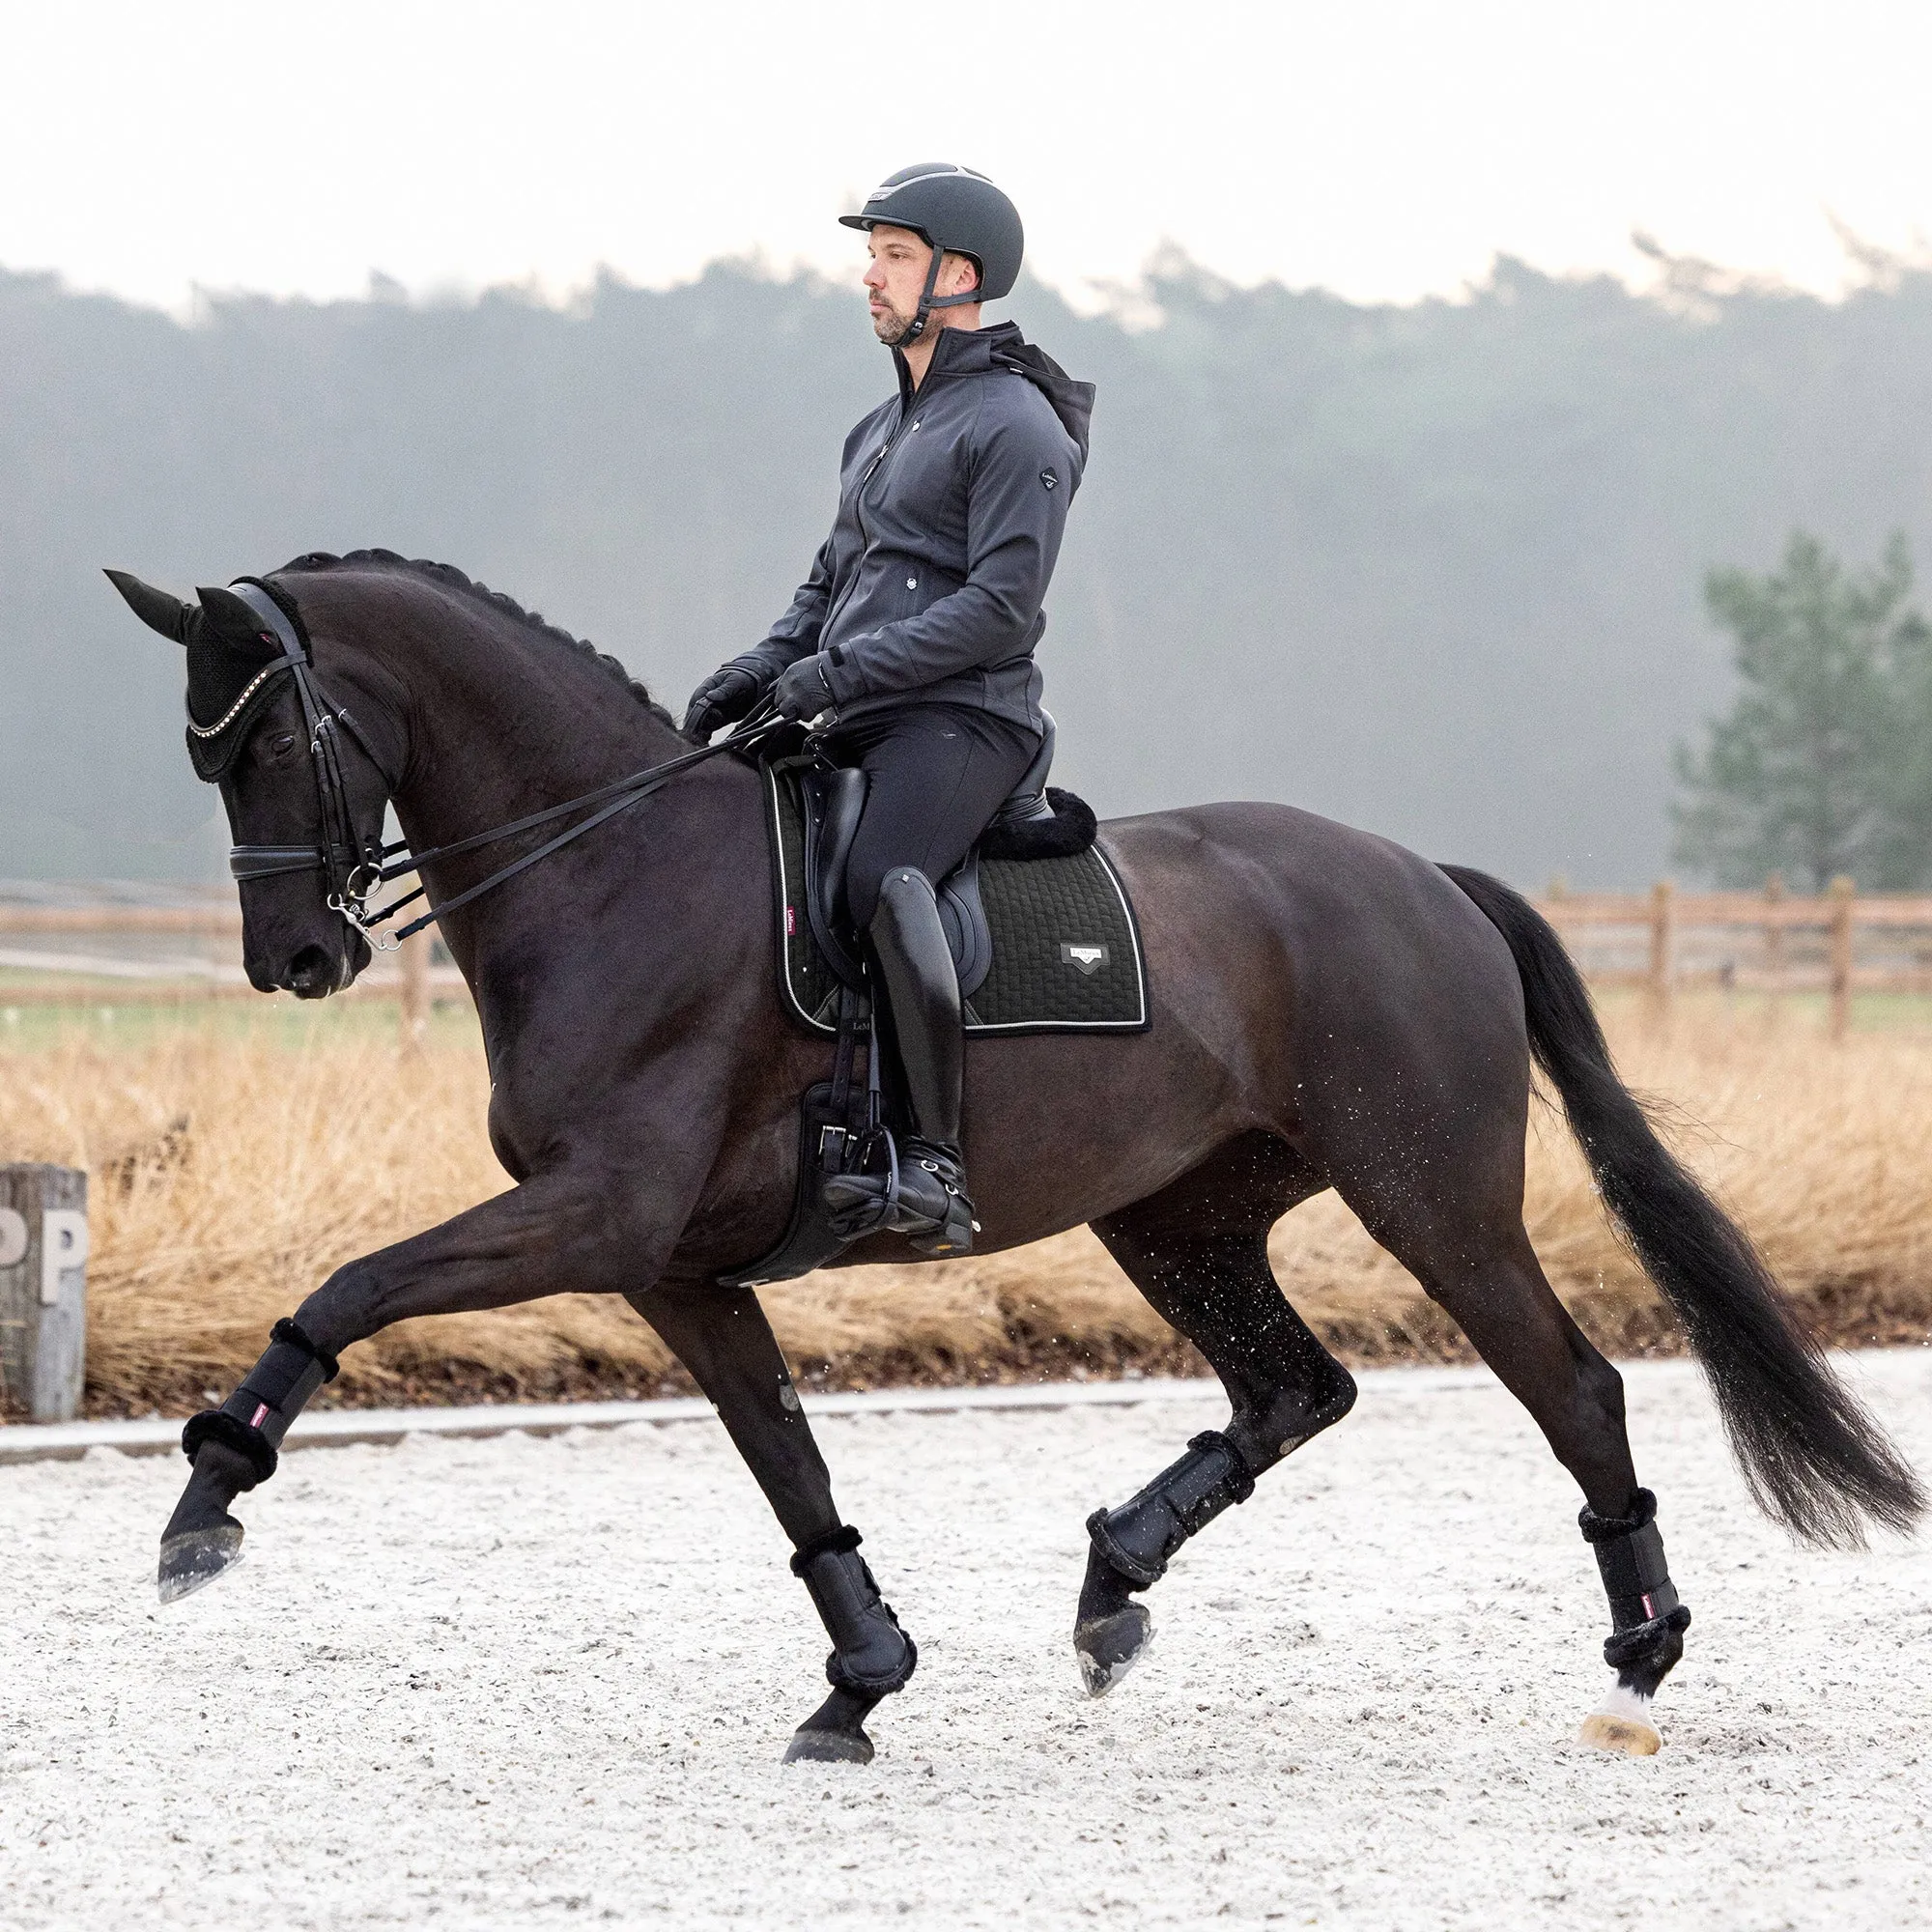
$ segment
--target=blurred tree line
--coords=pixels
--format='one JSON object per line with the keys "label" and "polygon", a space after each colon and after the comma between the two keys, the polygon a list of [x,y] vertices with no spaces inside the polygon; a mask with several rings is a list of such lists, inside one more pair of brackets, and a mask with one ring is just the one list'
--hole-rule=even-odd
{"label": "blurred tree line", "polygon": [[1871,889],[1905,889],[1932,883],[1932,628],[1910,603],[1914,573],[1904,534],[1894,534],[1875,568],[1851,571],[1815,536],[1800,529],[1790,537],[1780,568],[1759,578],[1731,568],[1711,572],[1704,590],[1712,617],[1734,637],[1737,699],[1728,714],[1710,724],[1701,750],[1679,745],[1678,856],[1728,886],[1755,886],[1774,871],[1815,892],[1842,874]]}
{"label": "blurred tree line", "polygon": [[[1860,557],[1932,499],[1932,274],[1873,263],[1871,284],[1840,303],[1731,283],[1696,263],[1668,263],[1660,294],[1544,275],[1506,258],[1462,299],[1378,307],[1273,285],[1236,290],[1177,257],[1104,313],[1077,314],[1041,286],[1024,284],[1009,311],[1070,371],[1098,384],[1093,453],[1051,597],[1040,660],[1061,730],[1060,778],[1113,813],[1222,796],[1287,800],[1528,883],[1643,884],[1668,861],[1674,744],[1729,704],[1737,678],[1698,594],[1710,559],[1769,557],[1795,525]],[[829,522],[843,434],[892,384],[855,289],[722,264],[689,286],[650,292],[607,279],[560,308],[512,290],[426,303],[377,278],[365,301],[208,297],[186,322],[33,275],[0,273],[0,873],[219,873],[222,833],[182,753],[180,659],[128,616],[98,572],[125,566],[179,590],[266,569],[302,551],[378,545],[450,561],[604,645],[673,701],[781,611]]]}

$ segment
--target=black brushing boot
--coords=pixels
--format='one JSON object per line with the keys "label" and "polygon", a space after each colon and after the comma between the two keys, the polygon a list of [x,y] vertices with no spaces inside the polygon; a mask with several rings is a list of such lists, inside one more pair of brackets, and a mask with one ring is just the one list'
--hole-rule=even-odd
{"label": "black brushing boot", "polygon": [[274,1324],[270,1348],[220,1409],[199,1412],[184,1428],[183,1446],[194,1471],[162,1537],[158,1576],[159,1601],[171,1604],[213,1581],[241,1559],[243,1526],[226,1512],[236,1496],[272,1476],[288,1427],[316,1391],[339,1373],[335,1358],[316,1346],[294,1321],[285,1319]]}
{"label": "black brushing boot", "polygon": [[1129,1598],[1159,1579],[1179,1548],[1230,1506],[1244,1502],[1254,1492],[1255,1480],[1237,1447],[1224,1435],[1210,1430],[1191,1439],[1187,1453],[1119,1509],[1097,1511],[1087,1520],[1092,1548],[1077,1613],[1074,1644],[1085,1687],[1094,1697],[1106,1693],[1141,1658],[1153,1633],[1150,1611]]}
{"label": "black brushing boot", "polygon": [[862,1539],[856,1529],[845,1526],[803,1548],[791,1558],[791,1570],[805,1582],[834,1646],[825,1670],[833,1694],[797,1730],[782,1761],[869,1763],[875,1747],[864,1728],[864,1719],[882,1698],[904,1688],[917,1664],[917,1648],[883,1599],[867,1565],[856,1552]]}
{"label": "black brushing boot", "polygon": [[897,1148],[893,1173],[834,1176],[825,1182],[824,1198],[836,1231],[848,1240],[885,1230],[906,1234],[917,1250],[939,1257],[969,1254],[976,1230],[959,1144],[964,1036],[958,981],[931,884],[918,869],[898,867],[887,875],[868,935],[882,979],[913,1118],[913,1130]]}
{"label": "black brushing boot", "polygon": [[1624,1518],[1603,1517],[1586,1507],[1579,1512],[1579,1528],[1595,1551],[1611,1610],[1613,1633],[1605,1642],[1605,1660],[1617,1673],[1617,1683],[1599,1711],[1584,1720],[1579,1739],[1599,1748],[1633,1755],[1655,1755],[1662,1740],[1650,1715],[1651,1703],[1662,1679],[1681,1659],[1690,1615],[1670,1578],[1660,1534],[1655,1523],[1656,1496],[1640,1489]]}

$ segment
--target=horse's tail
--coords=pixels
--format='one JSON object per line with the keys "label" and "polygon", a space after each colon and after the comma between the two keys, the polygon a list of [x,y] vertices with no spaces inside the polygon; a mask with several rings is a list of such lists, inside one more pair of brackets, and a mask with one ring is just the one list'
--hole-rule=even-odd
{"label": "horse's tail", "polygon": [[1795,1535],[1817,1545],[1859,1545],[1866,1518],[1903,1533],[1925,1508],[1926,1495],[1910,1466],[1824,1359],[1750,1240],[1660,1140],[1641,1105],[1618,1078],[1584,984],[1556,933],[1517,892],[1480,871],[1446,865],[1441,868],[1495,926],[1511,949],[1523,987],[1529,1043],[1537,1065],[1558,1093],[1606,1208],[1646,1272],[1673,1307],[1711,1383],[1736,1457],[1759,1506]]}

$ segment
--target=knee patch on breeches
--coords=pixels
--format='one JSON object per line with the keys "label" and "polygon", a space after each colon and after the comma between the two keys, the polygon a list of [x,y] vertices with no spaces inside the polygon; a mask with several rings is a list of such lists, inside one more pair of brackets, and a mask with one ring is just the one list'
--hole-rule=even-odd
{"label": "knee patch on breeches", "polygon": [[1230,1506],[1244,1502],[1254,1492],[1255,1480],[1238,1449],[1222,1432],[1208,1431],[1191,1439],[1187,1453],[1118,1509],[1096,1511],[1086,1523],[1093,1546],[1106,1563],[1134,1587],[1143,1589],[1160,1578],[1176,1550]]}
{"label": "knee patch on breeches", "polygon": [[276,1321],[269,1348],[219,1409],[203,1411],[190,1418],[183,1432],[183,1450],[191,1462],[202,1443],[214,1440],[238,1452],[254,1472],[250,1488],[273,1475],[287,1429],[315,1392],[340,1373],[336,1358],[318,1347],[292,1319]]}

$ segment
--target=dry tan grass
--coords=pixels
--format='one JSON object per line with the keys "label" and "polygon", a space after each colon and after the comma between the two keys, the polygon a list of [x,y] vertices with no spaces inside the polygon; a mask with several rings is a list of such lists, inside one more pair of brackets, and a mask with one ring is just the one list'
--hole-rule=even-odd
{"label": "dry tan grass", "polygon": [[[230,1017],[157,1029],[131,1045],[80,1027],[31,1046],[0,1050],[0,1159],[51,1159],[94,1171],[89,1405],[98,1412],[192,1407],[252,1362],[270,1324],[338,1263],[430,1224],[504,1185],[482,1130],[487,1083],[472,1034],[451,1022],[404,1068],[388,1028],[332,1020],[251,1026]],[[1839,1343],[1923,1341],[1932,1333],[1932,1036],[1901,1032],[1859,1034],[1835,1049],[1801,1017],[1731,1019],[1710,1006],[1660,1030],[1624,1015],[1612,1027],[1626,1077],[1677,1108],[1677,1144],[1743,1218],[1824,1333]],[[810,1378],[838,1384],[1187,1370],[1198,1366],[1083,1231],[1013,1254],[921,1268],[850,1270],[767,1292],[781,1338]],[[621,1303],[567,1296],[517,1310],[403,1325],[356,1352],[333,1395],[351,1402],[651,1391],[680,1378],[653,1335]],[[1352,1362],[1463,1356],[1462,1338],[1331,1194],[1305,1205],[1276,1229],[1271,1251],[1286,1292],[1329,1344]],[[1543,1112],[1529,1151],[1529,1226],[1552,1281],[1598,1341],[1620,1354],[1675,1349],[1676,1330],[1605,1226],[1561,1121]]]}

